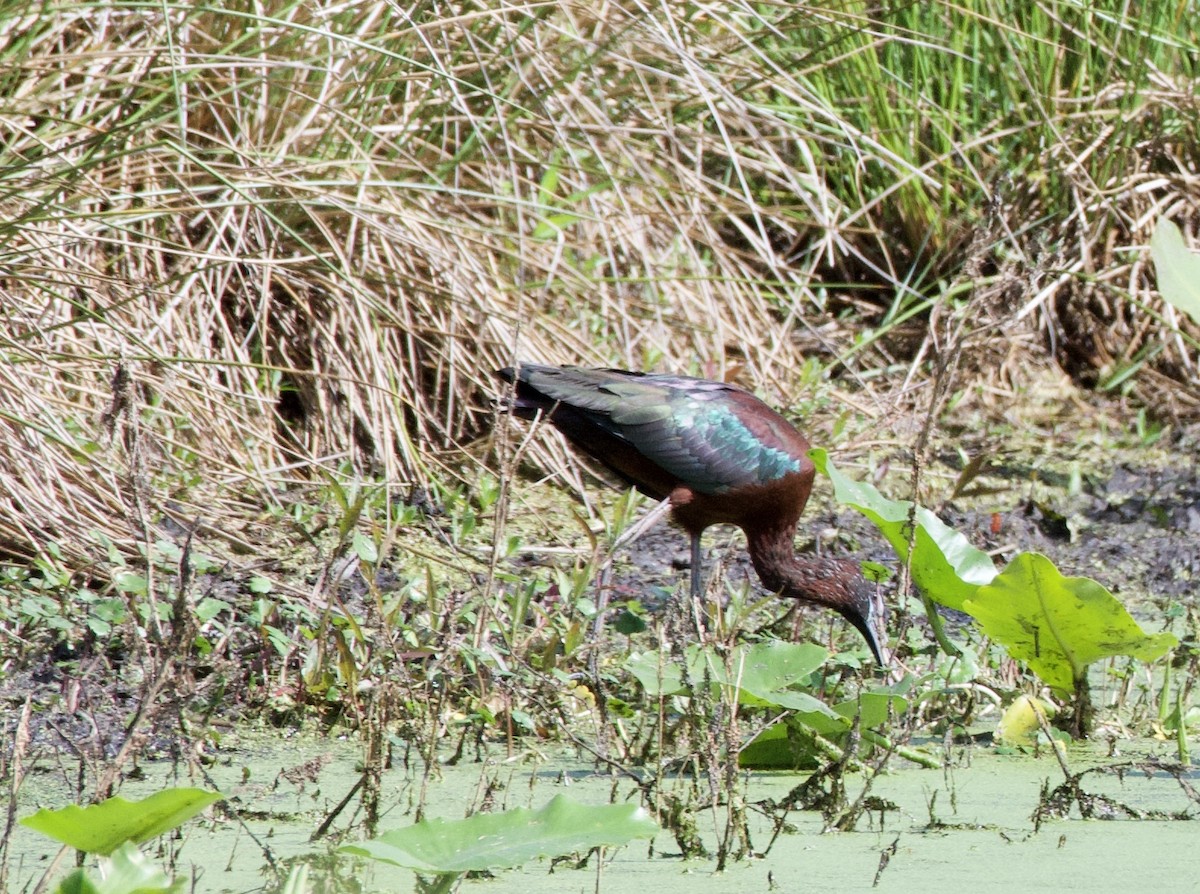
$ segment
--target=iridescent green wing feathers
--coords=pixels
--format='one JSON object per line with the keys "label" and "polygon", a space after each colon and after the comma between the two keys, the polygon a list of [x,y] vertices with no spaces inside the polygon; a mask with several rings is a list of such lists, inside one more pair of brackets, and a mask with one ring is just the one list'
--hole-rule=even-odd
{"label": "iridescent green wing feathers", "polygon": [[[717,494],[745,486],[762,484],[801,470],[807,462],[788,435],[800,438],[782,418],[736,386],[685,377],[634,374],[617,371],[529,366],[520,367],[520,381],[545,399],[539,408],[548,410],[555,401],[572,408],[590,424],[624,441],[681,483],[701,493]],[[753,409],[753,418],[748,424],[738,412]]]}

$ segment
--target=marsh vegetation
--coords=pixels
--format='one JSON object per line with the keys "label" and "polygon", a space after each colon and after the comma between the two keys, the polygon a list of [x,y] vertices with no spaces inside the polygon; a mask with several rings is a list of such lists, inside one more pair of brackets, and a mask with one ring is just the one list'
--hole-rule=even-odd
{"label": "marsh vegetation", "polygon": [[[9,807],[0,857],[0,889],[35,890],[35,849],[16,820],[38,810],[185,785],[232,794],[188,828],[245,830],[271,887],[288,884],[290,860],[421,821],[545,807],[558,784],[588,776],[587,802],[637,804],[661,830],[635,865],[593,857],[598,889],[627,890],[631,871],[772,871],[781,851],[835,829],[853,834],[863,888],[907,872],[888,831],[1019,838],[1032,857],[1049,838],[1110,842],[1087,817],[1153,824],[1161,837],[1194,816],[1200,483],[1196,465],[1198,324],[1161,289],[1149,243],[1164,219],[1196,246],[1198,35],[1188,5],[972,0],[916,4],[528,5],[283,2],[208,4],[0,4],[0,550],[0,689],[6,704],[0,774]],[[493,370],[521,359],[676,372],[739,382],[796,422],[829,461],[796,546],[865,561],[887,595],[893,666],[881,672],[844,624],[800,613],[759,589],[732,534],[708,537],[710,585],[701,604],[686,599],[680,533],[663,527],[615,554],[610,547],[647,507],[570,454],[549,429],[514,425],[496,414]],[[1024,794],[1020,816],[991,817],[952,781],[978,761]],[[346,890],[414,882],[359,876],[345,853],[291,886]],[[252,733],[283,741],[300,729],[307,744],[286,773],[239,769],[266,752]],[[1091,627],[1055,621],[1054,598],[1129,612]],[[199,858],[164,846],[153,857],[180,879]],[[305,830],[278,851],[259,833],[276,825]],[[836,857],[835,835],[811,846]]]}

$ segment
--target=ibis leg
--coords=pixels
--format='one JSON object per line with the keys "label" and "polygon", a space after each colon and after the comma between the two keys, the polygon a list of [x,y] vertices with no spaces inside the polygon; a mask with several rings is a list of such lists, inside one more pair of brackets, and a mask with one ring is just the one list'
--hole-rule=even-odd
{"label": "ibis leg", "polygon": [[699,534],[692,534],[691,539],[691,596],[693,601],[698,601],[703,593],[701,539]]}

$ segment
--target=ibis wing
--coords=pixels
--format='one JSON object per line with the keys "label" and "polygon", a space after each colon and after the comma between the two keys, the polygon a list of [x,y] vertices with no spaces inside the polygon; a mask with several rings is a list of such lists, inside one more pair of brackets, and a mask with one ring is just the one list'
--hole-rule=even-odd
{"label": "ibis wing", "polygon": [[750,423],[739,414],[739,407],[717,391],[706,390],[702,392],[677,391],[670,404],[671,412],[652,419],[637,410],[619,409],[612,414],[612,422],[620,428],[620,434],[649,460],[654,462],[690,488],[702,493],[717,494],[742,487],[770,482],[790,473],[801,471],[807,461],[803,454],[796,455],[782,442],[772,437],[772,431]]}
{"label": "ibis wing", "polygon": [[571,408],[593,425],[624,442],[679,482],[702,493],[719,493],[747,485],[760,484],[802,469],[807,461],[793,440],[799,436],[780,416],[736,386],[681,376],[649,375],[619,371],[523,365],[518,376],[526,389],[523,398],[550,412],[556,403]]}

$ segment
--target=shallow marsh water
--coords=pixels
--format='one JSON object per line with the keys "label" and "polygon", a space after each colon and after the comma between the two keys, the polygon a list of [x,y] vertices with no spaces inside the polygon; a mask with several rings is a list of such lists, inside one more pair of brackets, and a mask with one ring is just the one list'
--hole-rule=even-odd
{"label": "shallow marsh water", "polygon": [[[583,870],[541,861],[464,883],[462,891],[492,894],[654,890],[659,894],[746,891],[1027,891],[1076,889],[1113,892],[1194,890],[1200,871],[1200,826],[1185,820],[1052,820],[1035,832],[1032,817],[1045,781],[1055,787],[1064,777],[1053,755],[1000,754],[988,746],[954,748],[947,770],[899,768],[877,778],[871,793],[894,803],[896,809],[864,819],[856,832],[823,834],[818,814],[792,811],[786,818],[795,829],[780,836],[765,857],[743,860],[716,874],[713,859],[679,859],[673,838],[664,831],[653,843],[639,842],[613,851],[598,870],[594,857]],[[349,740],[242,736],[224,746],[210,775],[245,819],[246,829],[229,819],[192,820],[180,839],[147,849],[163,865],[173,856],[175,873],[195,880],[195,891],[234,892],[274,890],[257,838],[283,866],[296,858],[312,858],[314,891],[414,891],[412,873],[342,857],[332,867],[325,859],[331,842],[309,843],[311,833],[354,784],[359,747]],[[585,803],[608,803],[615,782],[579,761],[573,752],[549,752],[508,761],[496,758],[438,769],[428,788],[427,815],[457,819],[477,804],[485,784],[495,785],[495,809],[542,806],[559,792]],[[1170,774],[1130,772],[1121,777],[1094,774],[1084,777],[1083,788],[1137,808],[1200,815],[1200,808]],[[386,772],[381,830],[409,826],[421,783],[420,767]],[[10,891],[26,891],[52,851],[45,840],[20,827],[12,843]],[[1098,746],[1077,746],[1067,757],[1073,771],[1157,755],[1169,761],[1174,753],[1160,742],[1124,743],[1122,755],[1108,758]],[[744,777],[747,802],[783,796],[804,778],[797,774],[753,773]],[[142,764],[147,778],[124,785],[122,795],[134,799],[169,785],[200,784],[179,779],[167,764]],[[38,777],[24,789],[22,816],[44,803],[61,802],[55,792],[65,776]],[[769,822],[751,810],[753,847],[763,849],[771,838]],[[715,843],[713,821],[701,813],[700,830],[710,849]],[[306,779],[294,769],[313,758],[325,762]],[[343,833],[354,818],[352,806],[334,825],[334,835]],[[847,782],[852,798],[862,780],[852,775]],[[1190,784],[1200,787],[1200,770],[1190,769]],[[632,786],[617,781],[615,790],[626,796]]]}

